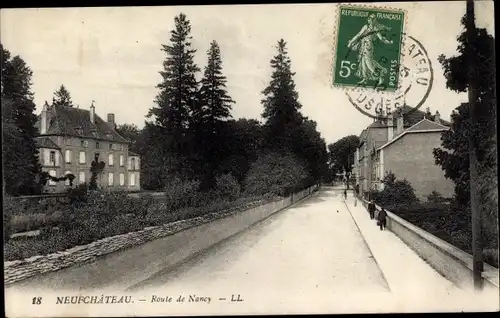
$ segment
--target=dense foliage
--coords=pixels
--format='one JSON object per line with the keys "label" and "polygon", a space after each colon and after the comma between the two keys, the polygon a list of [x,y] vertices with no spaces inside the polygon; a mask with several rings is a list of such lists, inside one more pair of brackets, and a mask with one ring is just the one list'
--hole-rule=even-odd
{"label": "dense foliage", "polygon": [[[451,115],[452,123],[451,129],[443,134],[441,149],[434,149],[434,154],[437,164],[441,166],[447,178],[451,179],[455,184],[455,203],[459,209],[464,210],[470,218],[470,204],[469,137],[470,135],[478,162],[479,179],[478,177],[480,208],[483,221],[484,232],[487,237],[484,242],[486,247],[498,248],[498,188],[497,163],[496,110],[495,83],[496,79],[495,54],[494,55],[495,39],[484,29],[478,27],[474,43],[469,43],[464,30],[458,37],[458,55],[449,57],[440,56],[439,60],[444,69],[448,89],[458,92],[466,92],[469,86],[468,66],[474,58],[476,67],[472,75],[472,80],[476,83],[477,95],[475,112],[477,121],[473,127],[470,122],[471,115],[468,103],[463,103],[456,108]],[[468,56],[467,49],[472,46],[473,56]],[[462,20],[462,25],[466,26],[466,15]]]}
{"label": "dense foliage", "polygon": [[[163,80],[158,86],[160,90],[156,99],[156,105],[147,113],[150,120],[138,134],[132,133],[136,150],[142,157],[141,174],[141,186],[145,189],[157,190],[162,189],[174,178],[186,181],[197,181],[199,191],[209,192],[217,187],[217,180],[230,173],[238,183],[241,189],[245,191],[247,175],[259,158],[269,153],[279,153],[286,157],[296,158],[304,171],[303,180],[311,178],[317,182],[327,173],[327,152],[325,142],[317,130],[316,123],[299,113],[301,106],[293,78],[294,74],[291,70],[291,61],[288,55],[285,41],[281,39],[276,46],[277,54],[271,60],[272,75],[270,81],[263,91],[263,122],[253,119],[232,119],[231,112],[234,103],[227,89],[227,80],[224,75],[222,53],[216,40],[212,41],[207,52],[207,61],[200,82],[195,81],[200,70],[194,62],[196,51],[192,46],[191,25],[184,13],[175,18],[169,44],[163,46],[166,56],[161,73]],[[129,130],[122,126],[118,130],[123,130],[125,135]]]}
{"label": "dense foliage", "polygon": [[40,176],[41,167],[38,160],[38,150],[34,136],[38,134],[35,124],[37,119],[34,113],[35,107],[31,90],[31,84],[32,71],[20,56],[11,57],[10,52],[1,45],[1,68],[2,72],[1,81],[2,127],[2,152],[3,174],[3,190],[9,195],[36,194],[41,193]]}
{"label": "dense foliage", "polygon": [[395,176],[392,172],[388,172],[382,181],[384,185],[383,191],[372,191],[371,197],[374,201],[376,203],[382,206],[388,206],[398,204],[407,204],[418,203],[418,200],[416,196],[413,188],[410,183],[406,180],[396,180]]}
{"label": "dense foliage", "polygon": [[[328,145],[330,170],[331,169],[333,174],[341,173],[345,173],[347,181],[349,180],[352,171],[352,167],[354,163],[354,156],[360,142],[359,137],[354,135],[349,135],[338,140],[334,143]],[[349,181],[347,187],[349,190]]]}

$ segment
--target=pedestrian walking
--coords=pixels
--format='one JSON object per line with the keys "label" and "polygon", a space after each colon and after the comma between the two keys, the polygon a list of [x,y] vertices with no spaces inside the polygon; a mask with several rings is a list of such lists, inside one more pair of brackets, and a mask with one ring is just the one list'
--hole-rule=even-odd
{"label": "pedestrian walking", "polygon": [[368,206],[368,210],[370,217],[370,219],[374,219],[375,215],[375,212],[376,208],[375,203],[371,200]]}
{"label": "pedestrian walking", "polygon": [[347,200],[347,192],[345,188],[344,193],[344,199]]}
{"label": "pedestrian walking", "polygon": [[384,230],[386,228],[387,220],[387,214],[383,207],[380,209],[378,216],[378,222],[380,229],[380,230]]}

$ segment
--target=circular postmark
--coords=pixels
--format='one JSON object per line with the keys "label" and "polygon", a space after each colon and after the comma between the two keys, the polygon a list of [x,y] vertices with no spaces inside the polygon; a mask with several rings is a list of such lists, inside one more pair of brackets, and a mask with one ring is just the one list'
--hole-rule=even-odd
{"label": "circular postmark", "polygon": [[[433,71],[431,61],[424,46],[416,38],[402,33],[400,40],[399,59],[385,57],[383,54],[371,59],[366,59],[366,52],[349,49],[346,57],[354,54],[357,62],[352,70],[353,74],[357,74],[361,79],[358,84],[345,88],[345,92],[350,102],[364,115],[374,118],[382,118],[397,111],[408,113],[418,110],[429,96],[433,83]],[[374,80],[367,81],[362,78],[363,72],[371,74]],[[393,40],[387,40],[388,44]]]}

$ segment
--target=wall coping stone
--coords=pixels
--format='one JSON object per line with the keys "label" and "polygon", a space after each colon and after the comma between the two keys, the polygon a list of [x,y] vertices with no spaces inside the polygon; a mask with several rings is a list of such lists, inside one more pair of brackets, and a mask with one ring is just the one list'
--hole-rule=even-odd
{"label": "wall coping stone", "polygon": [[[473,256],[434,235],[407,221],[390,211],[386,210],[388,218],[398,223],[402,226],[416,234],[433,245],[438,249],[444,252],[458,262],[466,267],[471,271],[473,270]],[[482,277],[496,287],[499,288],[499,269],[487,263],[483,263],[483,270]],[[368,204],[369,202],[363,199],[361,199],[364,204]],[[376,204],[376,209],[380,210],[382,207]]]}

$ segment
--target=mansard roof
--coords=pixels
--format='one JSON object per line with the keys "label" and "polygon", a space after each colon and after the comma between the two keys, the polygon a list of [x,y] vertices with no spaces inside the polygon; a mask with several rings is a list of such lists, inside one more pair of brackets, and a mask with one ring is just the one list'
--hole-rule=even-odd
{"label": "mansard roof", "polygon": [[[93,124],[90,120],[90,111],[74,107],[54,105],[47,110],[49,121],[47,131],[44,135],[71,136],[112,141],[120,143],[127,143],[128,141],[117,132],[106,122],[95,113]],[[36,125],[40,129],[40,115],[39,120]]]}

